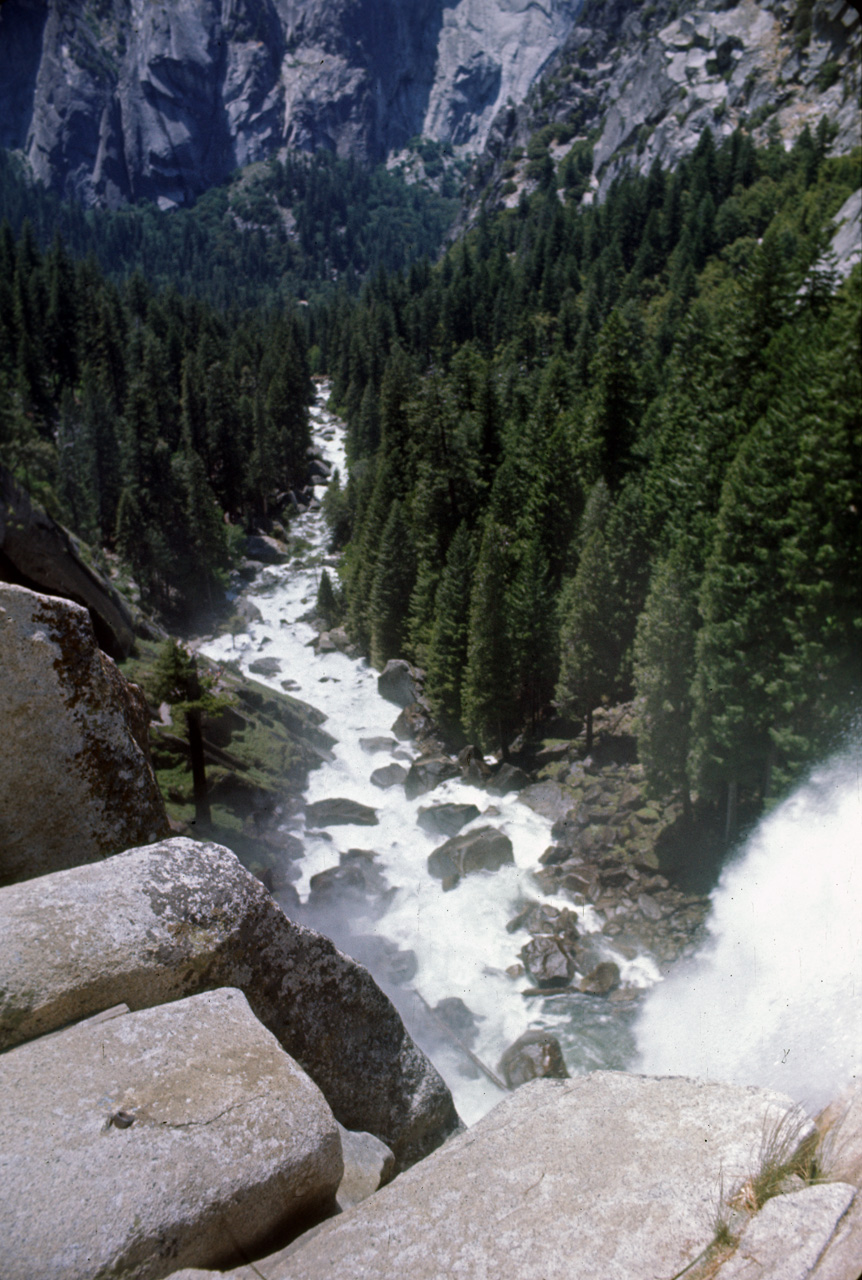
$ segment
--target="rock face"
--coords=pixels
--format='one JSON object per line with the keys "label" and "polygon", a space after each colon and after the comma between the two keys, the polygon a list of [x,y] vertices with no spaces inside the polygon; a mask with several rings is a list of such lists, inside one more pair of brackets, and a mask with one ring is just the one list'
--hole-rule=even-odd
{"label": "rock face", "polygon": [[7,888],[0,893],[0,992],[0,1049],[11,1046],[123,1001],[133,1009],[153,1006],[216,987],[229,986],[243,990],[254,1013],[321,1089],[337,1119],[348,1128],[372,1132],[391,1148],[402,1168],[436,1147],[459,1124],[450,1095],[436,1071],[410,1039],[396,1011],[365,969],[338,951],[328,939],[288,920],[263,887],[227,848],[178,838],[123,853],[109,860]]}
{"label": "rock face", "polygon": [[88,1],[72,8],[57,1],[8,0],[2,7],[0,47],[0,145],[23,149],[37,177],[59,189],[70,188],[91,201],[113,204],[123,199],[153,198],[165,205],[182,202],[244,164],[271,156],[283,148],[326,149],[378,160],[419,133],[479,148],[484,142],[496,111],[511,97],[519,101],[571,29],[581,0],[459,0],[445,6],[438,0],[248,0],[225,7],[182,0],[160,8],[140,0]]}
{"label": "rock face", "polygon": [[381,1280],[436,1280],[444,1275],[516,1276],[521,1280],[645,1280],[674,1275],[693,1261],[712,1238],[719,1178],[728,1186],[745,1177],[756,1162],[764,1125],[791,1107],[790,1100],[770,1092],[682,1079],[663,1079],[599,1072],[567,1081],[537,1080],[525,1085],[460,1136],[349,1213],[326,1224],[282,1266],[262,1267],[269,1280],[330,1280],[334,1276]]}
{"label": "rock face", "polygon": [[5,1280],[85,1280],[97,1274],[121,1274],[132,1280],[156,1280],[181,1265],[234,1265],[329,1209],[343,1172],[339,1130],[321,1093],[254,1017],[242,992],[224,989],[93,1025],[85,1024],[18,1048],[0,1057],[0,1103],[3,1137],[0,1166],[4,1190],[0,1210]]}
{"label": "rock face", "polygon": [[0,772],[0,884],[98,860],[130,845],[154,840],[167,833],[167,819],[149,758],[147,702],[138,687],[127,683],[112,660],[99,650],[87,610],[77,604],[38,594],[22,587],[0,584],[0,722],[3,726],[3,766]]}
{"label": "rock face", "polygon": [[[0,464],[0,582],[10,582],[48,594],[72,600],[88,608],[100,646],[115,659],[126,657],[132,650],[134,643],[134,621],[126,604],[111,584],[82,559],[76,539],[31,501],[29,495],[16,482],[8,469]],[[3,56],[3,16],[0,17],[0,60]]]}

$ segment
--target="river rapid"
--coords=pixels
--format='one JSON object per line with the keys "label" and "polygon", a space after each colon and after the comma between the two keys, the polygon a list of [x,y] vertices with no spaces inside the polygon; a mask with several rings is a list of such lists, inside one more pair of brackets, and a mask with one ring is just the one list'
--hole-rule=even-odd
{"label": "river rapid", "polygon": [[[286,688],[327,715],[325,730],[337,739],[332,759],[310,773],[305,802],[341,797],[375,808],[379,825],[312,828],[301,810],[285,819],[284,829],[299,838],[305,854],[288,869],[301,904],[291,895],[282,900],[288,914],[322,930],[368,967],[399,1008],[409,1031],[428,1053],[450,1087],[462,1119],[471,1124],[504,1096],[427,1010],[458,997],[475,1017],[475,1027],[459,1033],[481,1062],[496,1072],[501,1053],[527,1029],[547,1029],[559,1038],[570,1074],[601,1068],[701,1074],[753,1083],[778,1083],[810,1101],[812,1054],[804,1054],[782,1025],[782,967],[810,965],[808,953],[775,958],[766,972],[760,959],[755,989],[766,1001],[749,1009],[751,963],[741,972],[737,942],[717,943],[728,931],[726,900],[737,901],[741,892],[730,868],[717,892],[708,958],[666,983],[649,955],[625,959],[600,932],[603,921],[590,906],[540,893],[529,875],[551,841],[550,823],[510,795],[501,798],[454,779],[411,801],[400,784],[383,790],[370,782],[372,771],[397,760],[406,766],[418,754],[410,742],[397,742],[391,730],[399,709],[378,695],[376,670],[339,652],[315,653],[315,630],[302,618],[313,611],[322,563],[327,563],[327,529],[321,512],[309,512],[292,521],[291,536],[303,539],[307,548],[288,565],[262,568],[244,594],[263,615],[244,635],[206,640],[199,648],[214,661],[236,661],[245,673],[259,657],[279,659],[279,675],[251,675],[274,689]],[[507,933],[506,924],[528,900],[538,899],[577,912],[579,932],[593,934],[602,955],[617,962],[627,988],[654,989],[641,1008],[584,995],[526,995],[529,977],[507,973],[530,937],[524,929]],[[512,841],[515,865],[467,876],[449,893],[427,872],[427,856],[444,841],[417,826],[418,809],[443,802],[474,803],[482,815],[463,830],[491,824]],[[311,877],[339,865],[342,855],[355,849],[372,851],[387,891],[371,908],[354,899],[314,906]],[[829,1075],[829,1087],[847,1080],[859,1063],[850,1044],[861,1027],[862,972],[857,967],[855,989],[842,975],[833,994],[844,1008],[843,1030],[830,1036],[821,1017],[814,1035],[840,1064]],[[326,409],[327,385],[321,383],[311,416],[314,443],[322,456],[345,477],[344,428]],[[807,1056],[809,1071],[804,1079],[764,1070],[786,1047],[795,1061]],[[856,927],[838,941],[843,953],[859,962],[861,902]],[[859,898],[859,876],[836,870],[826,878],[838,888]],[[756,1021],[752,1047],[741,1041],[734,1024],[743,1013]],[[728,963],[739,979],[728,1007],[722,1004]],[[755,901],[742,909],[762,933],[761,904]],[[801,920],[775,920],[775,931],[800,932]],[[716,1041],[734,1044],[739,1062],[712,1048]],[[816,1023],[811,1000],[801,1016]],[[710,1020],[705,1010],[724,1009]]]}

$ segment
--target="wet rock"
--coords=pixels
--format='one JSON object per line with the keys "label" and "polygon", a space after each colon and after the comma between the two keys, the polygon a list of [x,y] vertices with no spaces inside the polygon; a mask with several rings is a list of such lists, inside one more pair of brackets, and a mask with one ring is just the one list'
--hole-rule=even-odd
{"label": "wet rock", "polygon": [[4,1176],[0,1215],[5,1280],[83,1280],[111,1274],[154,1280],[181,1266],[229,1266],[258,1251],[271,1236],[299,1228],[308,1215],[322,1216],[331,1205],[343,1171],[340,1139],[333,1115],[317,1087],[254,1016],[241,991],[222,988],[157,1008],[73,1027],[0,1056]]}
{"label": "wet rock", "polygon": [[404,783],[406,797],[411,799],[432,790],[448,779],[458,775],[458,767],[449,757],[440,755],[421,758],[412,764]]}
{"label": "wet rock", "polygon": [[455,883],[462,876],[483,870],[495,871],[504,865],[514,863],[512,843],[506,835],[492,827],[483,827],[474,831],[453,837],[438,848],[428,858],[428,872],[437,879],[455,879]]}
{"label": "wet rock", "polygon": [[305,804],[306,825],[310,827],[326,827],[334,825],[378,825],[376,810],[352,800],[343,798],[333,798]]}
{"label": "wet rock", "polygon": [[466,825],[480,816],[478,808],[472,804],[446,803],[420,808],[416,821],[420,827],[428,833],[454,836]]}
{"label": "wet rock", "polygon": [[498,1070],[509,1087],[515,1089],[533,1080],[545,1078],[568,1079],[569,1075],[559,1042],[554,1036],[545,1031],[527,1031],[507,1049],[501,1058]]}
{"label": "wet rock", "polygon": [[551,845],[540,856],[539,861],[542,866],[552,866],[561,864],[569,860],[571,854],[569,850],[562,846],[558,845]]}
{"label": "wet rock", "polygon": [[493,794],[504,795],[511,792],[520,791],[530,784],[531,778],[522,768],[509,764],[503,764],[486,784],[486,789]]}
{"label": "wet rock", "polygon": [[149,757],[149,709],[141,689],[127,682],[113,661],[98,648],[89,613],[83,606],[33,592],[19,586],[0,584],[0,722],[3,728],[0,771],[0,883],[23,879],[97,860],[131,844],[155,840],[169,831],[166,815]]}
{"label": "wet rock", "polygon": [[281,673],[281,661],[274,657],[265,657],[254,660],[249,666],[250,673],[262,675],[269,678],[273,678],[277,676]]}
{"label": "wet rock", "polygon": [[287,919],[261,883],[244,870],[234,854],[220,846],[176,838],[0,891],[0,986],[6,993],[0,1012],[0,1048],[6,1048],[122,1001],[134,1009],[167,1002],[217,986],[240,986],[256,1016],[321,1089],[337,1119],[348,1128],[370,1131],[392,1147],[401,1168],[426,1154],[458,1125],[451,1096],[434,1068],[412,1042],[393,1006],[363,967],[338,950],[330,940]]}
{"label": "wet rock", "polygon": [[483,754],[477,746],[471,744],[461,750],[457,758],[460,771],[464,780],[482,787],[491,776],[493,771],[489,765],[485,762]]}
{"label": "wet rock", "polygon": [[564,949],[556,937],[548,935],[537,935],[521,948],[520,956],[531,977],[538,987],[544,989],[569,986],[575,973],[575,961]]}
{"label": "wet rock", "polygon": [[267,535],[251,535],[246,540],[245,554],[248,559],[265,564],[280,564],[286,562],[289,558],[289,553],[286,545]]}
{"label": "wet rock", "polygon": [[340,855],[339,865],[325,870],[311,877],[308,907],[312,912],[341,902],[384,898],[389,892],[388,882],[375,863],[376,854],[369,851],[352,849]]}
{"label": "wet rock", "polygon": [[392,732],[399,741],[419,740],[430,735],[434,732],[434,723],[433,718],[426,707],[417,702],[410,706],[403,709],[392,726]]}
{"label": "wet rock", "polygon": [[259,607],[249,600],[243,597],[241,597],[236,601],[234,611],[236,615],[247,623],[256,623],[263,622],[263,616]]}
{"label": "wet rock", "polygon": [[421,691],[421,686],[416,669],[403,659],[394,659],[387,662],[377,681],[378,693],[386,700],[404,709],[417,702]]}
{"label": "wet rock", "polygon": [[579,984],[579,989],[582,993],[604,996],[620,985],[620,971],[615,962],[603,961],[596,966],[590,973],[583,978]]}
{"label": "wet rock", "polygon": [[319,654],[333,653],[338,651],[338,646],[329,632],[323,631],[318,636],[315,642],[315,651]]}
{"label": "wet rock", "polygon": [[529,903],[518,915],[508,922],[506,928],[510,934],[524,928],[533,935],[551,935],[556,937],[567,947],[574,946],[579,936],[575,914],[567,908],[560,909],[549,904]]}
{"label": "wet rock", "polygon": [[433,1010],[437,1017],[464,1043],[469,1047],[473,1046],[478,1036],[477,1018],[460,997],[448,997],[438,1001]]}
{"label": "wet rock", "polygon": [[396,739],[382,736],[375,736],[377,737],[359,738],[359,744],[362,750],[369,754],[386,751],[392,751],[397,745]]}
{"label": "wet rock", "polygon": [[408,775],[408,770],[396,763],[392,763],[374,770],[370,776],[371,783],[381,789],[387,789],[404,782]]}

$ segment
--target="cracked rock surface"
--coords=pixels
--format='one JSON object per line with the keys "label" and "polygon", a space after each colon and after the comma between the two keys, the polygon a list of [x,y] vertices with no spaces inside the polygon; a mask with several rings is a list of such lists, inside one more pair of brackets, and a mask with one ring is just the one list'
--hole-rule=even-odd
{"label": "cracked rock surface", "polygon": [[0,1177],[4,1189],[0,1210],[4,1280],[85,1280],[96,1275],[121,1275],[128,1280],[156,1280],[181,1266],[230,1266],[301,1229],[328,1210],[342,1175],[341,1139],[334,1118],[318,1088],[259,1023],[239,990],[219,989],[165,1006],[73,1028],[22,1046],[0,1057]]}

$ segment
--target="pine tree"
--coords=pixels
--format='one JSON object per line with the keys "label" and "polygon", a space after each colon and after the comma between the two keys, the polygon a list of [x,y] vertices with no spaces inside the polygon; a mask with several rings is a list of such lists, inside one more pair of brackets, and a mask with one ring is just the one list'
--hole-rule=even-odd
{"label": "pine tree", "polygon": [[508,741],[515,725],[514,661],[506,602],[509,568],[509,552],[506,531],[490,519],[485,526],[470,601],[467,659],[462,688],[463,719],[467,730],[487,750],[501,750],[505,760],[508,753]]}
{"label": "pine tree", "polygon": [[462,720],[462,682],[467,661],[468,643],[469,602],[475,564],[475,553],[472,535],[466,523],[462,521],[454,535],[435,596],[434,621],[427,658],[426,693],[435,715],[450,732],[460,728]]}
{"label": "pine tree", "polygon": [[409,603],[415,577],[415,559],[410,528],[404,517],[400,501],[396,500],[391,504],[376,560],[374,581],[371,593],[369,617],[371,628],[371,660],[373,665],[381,669],[389,659],[402,656],[407,633]]}

